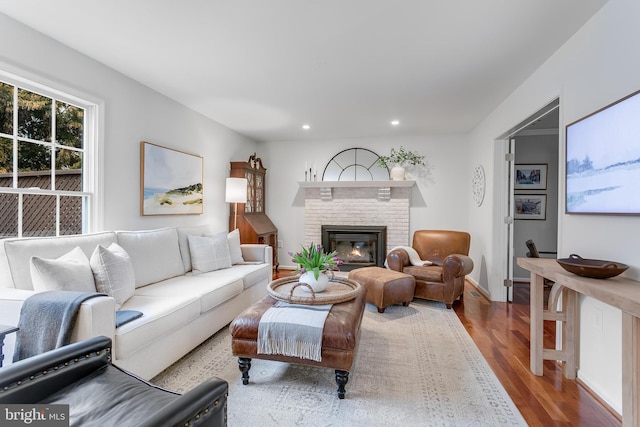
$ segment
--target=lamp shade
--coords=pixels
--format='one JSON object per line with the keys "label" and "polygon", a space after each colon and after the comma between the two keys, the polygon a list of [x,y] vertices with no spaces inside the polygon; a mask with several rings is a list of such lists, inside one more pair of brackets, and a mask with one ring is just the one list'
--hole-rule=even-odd
{"label": "lamp shade", "polygon": [[225,201],[229,203],[247,203],[247,180],[244,178],[226,178],[226,186]]}

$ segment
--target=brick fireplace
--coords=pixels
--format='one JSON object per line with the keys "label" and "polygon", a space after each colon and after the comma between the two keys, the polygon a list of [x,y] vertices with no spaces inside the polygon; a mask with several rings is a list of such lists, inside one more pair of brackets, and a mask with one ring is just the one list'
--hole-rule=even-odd
{"label": "brick fireplace", "polygon": [[305,245],[322,242],[322,226],[332,225],[386,227],[386,246],[385,255],[392,247],[409,244],[409,213],[411,188],[416,181],[327,181],[323,182],[299,182],[300,186],[305,189]]}

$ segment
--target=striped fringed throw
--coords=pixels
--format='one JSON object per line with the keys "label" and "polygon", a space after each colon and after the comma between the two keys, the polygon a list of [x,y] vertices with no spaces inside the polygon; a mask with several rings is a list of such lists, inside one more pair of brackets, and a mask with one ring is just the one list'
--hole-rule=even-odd
{"label": "striped fringed throw", "polygon": [[278,354],[321,362],[322,338],[324,323],[333,304],[321,305],[310,305],[292,304],[280,301],[264,313],[259,324],[257,344],[258,344],[258,354]]}

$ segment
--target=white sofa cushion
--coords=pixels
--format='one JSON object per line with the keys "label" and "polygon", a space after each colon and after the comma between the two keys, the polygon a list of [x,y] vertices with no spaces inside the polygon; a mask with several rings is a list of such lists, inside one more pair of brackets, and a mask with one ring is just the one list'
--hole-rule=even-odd
{"label": "white sofa cushion", "polygon": [[136,295],[163,298],[171,298],[184,294],[196,296],[200,302],[200,313],[206,312],[239,294],[243,291],[243,284],[242,275],[234,268],[219,270],[198,275],[193,275],[177,277],[149,286],[142,288],[136,290]]}
{"label": "white sofa cushion", "polygon": [[104,293],[112,297],[116,300],[116,310],[119,310],[123,303],[133,295],[135,290],[135,276],[130,257],[124,249],[116,243],[113,243],[107,248],[99,244],[94,251],[90,259],[90,263],[95,281],[95,285],[98,292]]}
{"label": "white sofa cushion", "polygon": [[210,237],[188,236],[189,246],[191,257],[193,273],[198,274],[231,267],[231,261],[229,251],[228,241],[225,233],[221,233]]}
{"label": "white sofa cushion", "polygon": [[117,231],[117,243],[129,254],[133,266],[136,283],[136,288],[184,274],[184,268],[178,242],[178,234],[175,228],[139,231]]}
{"label": "white sofa cushion", "polygon": [[46,259],[35,256],[31,258],[31,272],[34,290],[37,292],[56,290],[62,290],[88,292],[96,292],[94,280],[90,265],[89,260],[81,248],[77,247],[67,253],[55,259]]}
{"label": "white sofa cushion", "polygon": [[240,236],[239,230],[236,229],[228,233],[227,237],[230,255],[231,261],[233,265],[241,263],[245,261],[242,254]]}
{"label": "white sofa cushion", "polygon": [[270,264],[258,264],[249,263],[245,264],[233,265],[233,270],[243,279],[244,289],[246,289],[258,284],[262,283],[262,286],[267,286],[270,281],[272,270]]}
{"label": "white sofa cushion", "polygon": [[[136,290],[135,295],[125,302],[122,307],[123,310],[134,310],[142,312],[143,316],[117,328],[115,332],[115,342],[116,360],[129,357],[139,350],[190,323],[200,315],[200,302],[197,296],[186,293],[174,293],[171,298],[141,295],[137,294],[144,287]],[[157,286],[151,284],[150,288]]]}

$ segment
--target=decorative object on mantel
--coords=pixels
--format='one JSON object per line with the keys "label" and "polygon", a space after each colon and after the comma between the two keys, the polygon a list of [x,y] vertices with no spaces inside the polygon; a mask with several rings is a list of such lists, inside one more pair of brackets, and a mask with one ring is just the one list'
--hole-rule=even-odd
{"label": "decorative object on mantel", "polygon": [[342,262],[337,256],[337,252],[335,251],[328,253],[325,252],[322,246],[312,243],[308,248],[303,246],[301,251],[294,254],[290,252],[292,259],[298,266],[296,272],[300,272],[301,276],[297,281],[309,285],[308,287],[300,287],[307,292],[323,292],[327,287],[329,283],[329,277],[323,272],[338,270]]}
{"label": "decorative object on mantel", "polygon": [[246,203],[239,202],[234,204],[229,219],[229,232],[237,227],[240,234],[241,243],[267,244],[273,248],[273,266],[278,270],[278,259],[277,236],[278,230],[266,214],[265,202],[266,198],[265,191],[266,187],[265,180],[267,169],[263,166],[261,158],[257,157],[256,153],[253,153],[246,162],[230,162],[230,178],[243,178],[247,180],[246,194]]}
{"label": "decorative object on mantel", "polygon": [[484,198],[486,181],[485,183],[485,176],[483,167],[481,165],[477,165],[474,169],[473,173],[472,182],[472,197],[477,207],[481,206]]}
{"label": "decorative object on mantel", "polygon": [[[387,168],[382,166],[378,163],[379,157],[376,153],[370,150],[362,148],[349,148],[338,153],[329,161],[322,175],[322,181],[364,181],[389,180],[389,172]],[[305,182],[307,174],[308,169],[305,173]],[[310,173],[310,181],[316,179],[312,179]]]}
{"label": "decorative object on mantel", "polygon": [[629,268],[627,265],[622,263],[595,259],[585,259],[576,254],[572,254],[567,258],[557,259],[558,264],[566,270],[577,275],[590,278],[600,279],[604,279],[617,276]]}
{"label": "decorative object on mantel", "polygon": [[388,168],[390,164],[394,166],[390,169],[390,176],[392,180],[405,180],[405,167],[410,166],[426,166],[425,160],[425,156],[419,154],[414,151],[408,150],[407,151],[402,145],[399,150],[392,148],[389,155],[385,156],[380,156],[378,160],[378,164],[383,167]]}

